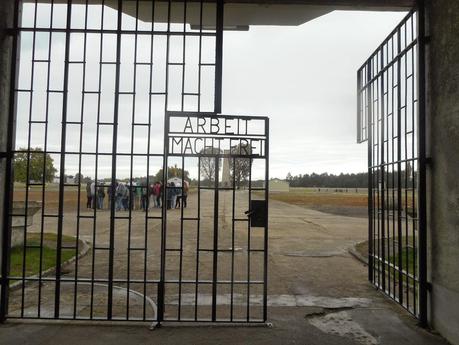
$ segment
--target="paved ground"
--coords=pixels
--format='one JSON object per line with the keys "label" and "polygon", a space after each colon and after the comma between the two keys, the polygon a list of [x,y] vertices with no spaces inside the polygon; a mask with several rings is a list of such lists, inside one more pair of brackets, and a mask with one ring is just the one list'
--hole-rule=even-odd
{"label": "paved ground", "polygon": [[[367,220],[327,214],[279,202],[272,202],[270,207],[269,264],[269,319],[274,327],[195,327],[170,325],[151,332],[146,326],[127,326],[114,323],[110,326],[9,323],[0,327],[0,344],[7,344],[180,344],[414,344],[446,344],[443,340],[417,327],[414,319],[371,287],[366,279],[367,268],[348,254],[347,249],[354,244],[365,239],[367,232]],[[128,265],[133,279],[140,279],[144,276],[143,250],[131,250],[128,263],[127,247],[140,248],[147,242],[148,279],[154,279],[158,276],[159,234],[159,222],[152,220],[148,228],[148,237],[145,242],[145,219],[139,211],[134,218],[129,242],[127,221],[120,219],[117,224],[115,238],[116,248],[114,276],[118,279],[126,278]],[[78,285],[77,308],[73,304],[73,284],[63,288],[62,313],[89,315],[91,286]],[[102,281],[107,275],[107,250],[101,249],[79,260],[78,277],[91,277],[93,261],[96,268],[95,277]],[[184,232],[184,255],[182,259],[182,271],[184,279],[195,276],[196,247],[195,227],[191,220]],[[126,311],[126,300],[130,305],[130,315],[136,317],[143,308],[143,298],[134,293],[126,294],[125,284],[120,283],[114,294],[115,314],[123,315]],[[108,214],[104,214],[93,227],[90,218],[81,225],[80,237],[93,243],[93,230],[96,229],[96,247],[104,248],[108,242]],[[231,194],[221,195],[220,212],[221,249],[231,248]],[[212,245],[212,200],[210,194],[202,198],[201,248]],[[246,277],[247,243],[242,227],[236,233],[235,247],[237,254],[235,261],[235,274],[241,274],[238,279]],[[179,211],[169,211],[170,229],[167,245],[171,250],[180,245]],[[104,316],[105,287],[102,283],[94,287],[95,300],[92,307],[94,315]],[[166,277],[172,280],[178,277],[180,270],[180,257],[172,250],[168,259]],[[42,287],[42,313],[52,313],[53,284],[45,283]],[[26,288],[25,311],[31,315],[37,312],[35,305],[39,286],[30,286]],[[194,289],[182,291],[183,315],[193,314]],[[166,297],[166,315],[173,317],[177,309],[177,294],[173,287]],[[209,312],[209,294],[205,291],[199,291],[199,303],[203,317]],[[21,296],[19,289],[12,294],[11,313],[20,312]],[[201,258],[200,279],[207,279],[212,267],[211,262]],[[237,218],[246,208],[244,191],[237,194],[236,213]],[[76,228],[75,219],[65,214],[65,233],[72,234]],[[219,301],[227,307],[221,310],[221,317],[227,316],[228,290],[219,293]],[[256,258],[252,263],[251,280],[263,273]],[[191,197],[186,217],[196,216],[196,200]],[[236,307],[240,307],[245,299],[244,290],[239,290],[235,295]],[[253,232],[252,246],[262,243],[262,233]],[[221,279],[231,273],[231,264],[221,269]],[[146,292],[154,304],[156,296],[153,286]],[[75,266],[67,268],[66,278],[75,276]],[[130,289],[143,292],[143,284],[134,285]],[[254,297],[253,312],[260,309]],[[145,313],[154,313],[148,302]]]}

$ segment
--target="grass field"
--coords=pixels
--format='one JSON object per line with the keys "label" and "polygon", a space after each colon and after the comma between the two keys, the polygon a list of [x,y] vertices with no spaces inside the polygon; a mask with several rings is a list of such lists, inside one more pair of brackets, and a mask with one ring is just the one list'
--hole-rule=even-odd
{"label": "grass field", "polygon": [[359,191],[357,193],[352,189],[348,192],[343,192],[321,191],[319,192],[317,188],[290,188],[290,192],[274,192],[270,193],[270,199],[284,202],[295,205],[302,206],[325,212],[347,216],[366,217],[368,200],[367,194]]}
{"label": "grass field", "polygon": [[[40,234],[36,233],[28,234],[27,245],[34,248],[27,248],[25,258],[25,276],[31,276],[39,273],[40,267],[40,249],[38,248],[40,245]],[[44,234],[42,256],[42,271],[46,271],[48,268],[55,267],[56,261],[56,247],[57,235],[48,233]],[[21,277],[23,272],[24,252],[21,246],[11,248],[11,261],[10,276]],[[75,256],[75,249],[62,249],[61,263],[66,261]],[[63,236],[63,246],[75,246],[75,240],[73,237]]]}

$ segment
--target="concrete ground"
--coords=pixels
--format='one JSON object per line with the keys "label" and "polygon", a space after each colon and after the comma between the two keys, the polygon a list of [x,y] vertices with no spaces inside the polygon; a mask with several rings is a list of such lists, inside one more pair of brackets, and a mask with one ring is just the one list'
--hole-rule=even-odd
{"label": "concrete ground", "polygon": [[[446,344],[441,338],[417,327],[415,319],[372,287],[367,281],[367,268],[348,253],[348,248],[367,237],[367,220],[328,214],[272,200],[270,206],[268,316],[273,327],[244,327],[208,326],[192,327],[185,325],[168,324],[151,332],[146,324],[132,326],[114,322],[104,325],[84,324],[10,322],[0,327],[0,344],[191,344],[405,344]],[[159,221],[150,219],[145,240],[145,214],[135,210],[130,231],[126,220],[121,219],[117,222],[115,240],[115,279],[126,278],[129,265],[132,279],[141,279],[144,274],[144,252],[138,249],[147,244],[148,279],[155,279],[158,274],[159,236]],[[101,248],[79,260],[78,278],[91,277],[93,264],[96,269],[94,276],[102,280],[107,276],[108,258],[104,249],[108,242],[108,213],[101,212],[95,225],[89,219],[80,224],[80,238],[94,243],[94,228],[96,247]],[[191,221],[185,225],[182,261],[176,251],[170,251],[166,265],[166,279],[175,280],[179,274],[181,261],[184,280],[195,276],[196,248],[196,225]],[[62,288],[61,315],[89,315],[91,308],[89,300],[90,286],[78,286],[77,303],[74,307],[73,285]],[[219,249],[231,249],[231,225],[232,201],[230,192],[223,192],[220,197],[219,223],[220,228]],[[141,316],[144,300],[139,295],[123,293],[126,284],[117,284],[120,288],[114,295],[114,314],[121,316],[125,314],[127,300],[131,317]],[[212,243],[213,195],[208,193],[201,199],[201,249],[210,248]],[[243,225],[235,230],[235,277],[240,280],[247,276],[247,244]],[[179,210],[168,211],[169,231],[166,248],[175,249],[180,243]],[[37,313],[36,306],[38,287],[32,284],[25,289],[24,308],[26,315],[33,316]],[[41,315],[52,315],[54,284],[46,283],[41,288],[42,300]],[[104,284],[94,286],[93,315],[103,316],[106,311]],[[194,288],[182,291],[182,317],[193,316]],[[177,317],[177,290],[173,287],[166,294],[166,317]],[[12,291],[10,310],[11,315],[19,315],[21,307],[21,290]],[[235,209],[237,219],[246,208],[247,192],[237,192]],[[205,318],[209,312],[207,291],[199,291],[199,315]],[[245,290],[240,289],[235,296],[235,310],[245,317]],[[200,279],[207,279],[212,270],[211,260],[200,257]],[[218,297],[222,305],[219,316],[223,318],[228,317],[228,290],[222,290]],[[66,234],[74,234],[76,230],[75,218],[67,213],[64,219]],[[263,274],[261,262],[254,258],[251,267],[251,281]],[[222,258],[219,276],[223,281],[231,271],[230,262]],[[196,197],[193,193],[185,217],[197,216]],[[253,230],[251,247],[262,244],[262,233]],[[156,290],[153,285],[145,291],[152,303],[156,301]],[[250,313],[259,313],[260,305],[255,297]],[[66,267],[66,277],[74,277],[76,266]],[[129,289],[143,292],[141,283]],[[146,314],[155,312],[147,302]],[[128,256],[127,247],[135,248]],[[33,230],[39,230],[37,221]]]}

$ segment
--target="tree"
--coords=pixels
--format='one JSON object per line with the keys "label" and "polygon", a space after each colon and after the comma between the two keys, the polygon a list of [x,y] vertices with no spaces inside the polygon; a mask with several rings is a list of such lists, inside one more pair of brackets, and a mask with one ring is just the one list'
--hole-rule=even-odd
{"label": "tree", "polygon": [[[44,182],[52,182],[57,170],[54,166],[54,160],[47,152],[46,154],[39,148],[31,148],[29,153],[23,152],[17,153],[14,159],[14,175],[15,181],[24,183],[34,181],[41,182],[44,178]],[[21,148],[20,151],[27,151],[27,149]]]}
{"label": "tree", "polygon": [[83,174],[79,173],[76,173],[74,179],[75,184],[80,184],[84,182],[85,178],[84,178]]}
{"label": "tree", "polygon": [[[247,158],[238,157],[236,158],[230,158],[230,173],[232,178],[234,178],[237,188],[240,189],[243,183],[247,181],[250,175],[251,168],[252,164],[252,158]],[[251,146],[246,146],[242,147],[241,144],[231,148],[231,153],[238,156],[249,155],[252,151]]]}
{"label": "tree", "polygon": [[[168,179],[176,177],[181,179],[182,177],[182,169],[177,167],[176,165],[173,167],[168,167]],[[163,169],[161,168],[157,173],[154,178],[154,181],[149,180],[151,182],[162,181],[163,179]],[[189,180],[189,172],[185,169],[183,176],[184,180]]]}
{"label": "tree", "polygon": [[[203,177],[204,182],[205,181],[213,181],[215,180],[216,170],[216,158],[208,156],[203,156],[200,160],[200,172]],[[205,154],[214,155],[216,151],[220,151],[217,148],[207,147],[198,152],[202,155],[207,155]],[[221,168],[222,164],[219,164],[219,172]],[[222,162],[220,158],[219,163]]]}

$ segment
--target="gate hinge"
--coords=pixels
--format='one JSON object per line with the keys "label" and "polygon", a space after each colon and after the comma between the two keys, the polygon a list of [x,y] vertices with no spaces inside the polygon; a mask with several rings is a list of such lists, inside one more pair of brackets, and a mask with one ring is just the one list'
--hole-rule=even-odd
{"label": "gate hinge", "polygon": [[423,39],[424,43],[425,44],[430,44],[431,42],[431,36],[429,35],[426,36],[425,35]]}
{"label": "gate hinge", "polygon": [[427,157],[425,160],[425,162],[426,164],[431,166],[433,162],[433,161],[432,157]]}

